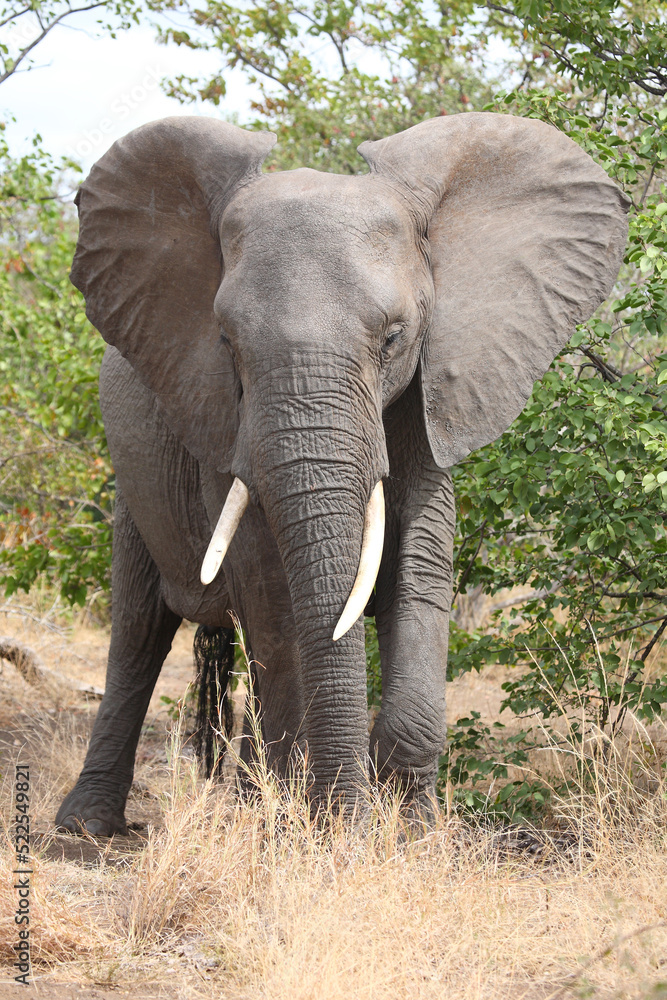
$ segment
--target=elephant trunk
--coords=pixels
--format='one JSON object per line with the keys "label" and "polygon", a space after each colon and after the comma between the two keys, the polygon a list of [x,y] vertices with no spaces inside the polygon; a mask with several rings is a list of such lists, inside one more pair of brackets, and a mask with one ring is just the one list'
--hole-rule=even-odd
{"label": "elephant trunk", "polygon": [[[378,480],[366,508],[360,557],[355,581],[333,635],[334,642],[346,634],[362,614],[373,590],[381,560],[384,539],[385,521],[384,493],[382,480]],[[202,565],[200,577],[203,584],[208,585],[219,572],[226,553],[249,501],[249,490],[237,476],[234,481],[222,510]]]}
{"label": "elephant trunk", "polygon": [[314,798],[335,794],[354,799],[365,786],[368,748],[365,659],[363,620],[358,620],[335,641],[333,636],[354,586],[360,564],[366,512],[373,490],[388,470],[382,423],[379,386],[375,392],[353,363],[342,364],[339,359],[323,372],[320,359],[319,368],[307,363],[270,372],[247,388],[244,400],[244,434],[252,460],[249,468],[241,457],[233,470],[245,482],[262,506],[278,546],[286,573],[299,644],[305,710],[304,729]]}

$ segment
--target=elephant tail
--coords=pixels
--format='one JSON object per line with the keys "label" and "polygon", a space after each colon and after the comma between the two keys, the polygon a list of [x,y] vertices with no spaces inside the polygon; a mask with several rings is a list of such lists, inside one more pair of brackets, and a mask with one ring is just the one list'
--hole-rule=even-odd
{"label": "elephant tail", "polygon": [[197,674],[196,683],[198,691],[196,725],[194,741],[195,753],[203,766],[207,778],[214,774],[219,775],[225,749],[224,741],[217,737],[221,733],[228,738],[232,737],[234,719],[230,685],[234,663],[234,629],[200,625],[196,632],[194,642],[194,655]]}

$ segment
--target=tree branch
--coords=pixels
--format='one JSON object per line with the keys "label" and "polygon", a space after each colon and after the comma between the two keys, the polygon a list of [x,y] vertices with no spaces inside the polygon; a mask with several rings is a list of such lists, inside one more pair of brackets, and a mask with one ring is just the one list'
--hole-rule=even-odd
{"label": "tree branch", "polygon": [[4,410],[8,413],[20,420],[24,421],[28,424],[35,427],[47,440],[57,447],[64,445],[75,449],[82,452],[86,452],[79,443],[68,438],[56,438],[49,434],[47,430],[36,420],[21,411],[5,405]]}
{"label": "tree branch", "polygon": [[48,680],[56,681],[59,687],[63,684],[73,689],[96,699],[101,699],[104,693],[103,689],[94,686],[81,683],[58,672],[46,668],[35,651],[10,637],[0,637],[0,658],[11,662],[27,683],[38,686]]}
{"label": "tree branch", "polygon": [[0,21],[0,28],[3,27],[10,22],[14,22],[20,17],[24,14],[30,12],[31,9],[29,5],[22,10],[17,13],[12,13],[7,17]]}
{"label": "tree branch", "polygon": [[606,362],[589,348],[584,346],[580,346],[579,351],[591,360],[594,366],[600,373],[605,380],[613,383],[622,377],[622,373],[613,366]]}
{"label": "tree branch", "polygon": [[567,578],[566,576],[548,588],[542,588],[533,590],[525,594],[510,598],[493,604],[489,607],[485,608],[485,614],[491,614],[497,611],[515,606],[519,606],[533,600],[541,599],[555,593],[558,589]]}
{"label": "tree branch", "polygon": [[345,59],[344,48],[344,43],[338,40],[333,32],[322,29],[317,20],[304,10],[299,9],[294,12],[304,17],[309,23],[322,30],[330,38],[336,49],[340,60],[343,72],[346,75],[350,72]]}
{"label": "tree branch", "polygon": [[641,657],[642,662],[646,662],[648,656],[664,632],[667,627],[667,616],[665,616],[652,638],[646,646]]}
{"label": "tree branch", "polygon": [[655,172],[656,166],[653,162],[649,176],[646,182],[641,196],[638,205],[639,208],[642,208],[650,185],[653,179]]}
{"label": "tree branch", "polygon": [[293,93],[292,87],[287,83],[267,70],[263,69],[246,56],[239,45],[235,44],[233,48],[239,60],[256,72],[266,77],[286,89],[288,93]]}
{"label": "tree branch", "polygon": [[479,540],[475,551],[460,579],[452,598],[452,605],[465,585],[470,575],[472,568],[482,546],[487,520],[486,517],[483,521],[481,526]]}
{"label": "tree branch", "polygon": [[[21,51],[17,57],[11,64],[11,68],[4,71],[0,76],[0,84],[14,74],[19,66],[28,55],[47,35],[55,26],[71,15],[84,12],[105,6],[105,0],[97,0],[99,1],[79,8],[70,8],[59,15],[51,22],[42,28],[42,22],[37,11],[38,21],[42,30],[40,34],[27,46]],[[5,67],[9,61],[5,60]]]}

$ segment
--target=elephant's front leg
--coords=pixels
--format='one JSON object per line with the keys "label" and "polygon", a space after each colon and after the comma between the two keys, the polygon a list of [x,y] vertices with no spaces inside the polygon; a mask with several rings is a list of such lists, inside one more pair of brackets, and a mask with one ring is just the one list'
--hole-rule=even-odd
{"label": "elephant's front leg", "polygon": [[99,709],[83,769],[76,784],[63,801],[56,818],[57,827],[76,833],[86,831],[96,837],[127,833],[124,811],[127,797],[133,780],[135,753],[142,726],[157,678],[181,619],[167,608],[161,595],[159,574],[131,518],[123,499],[119,497],[116,509],[112,576],[113,614],[105,693]]}
{"label": "elephant's front leg", "polygon": [[416,382],[386,415],[387,438],[390,461],[390,476],[387,486],[388,513],[384,556],[377,584],[376,617],[382,667],[382,705],[371,735],[370,750],[380,782],[395,782],[405,796],[409,813],[417,811],[426,821],[433,817],[438,760],[446,740],[445,689],[449,620],[452,580],[452,552],[455,515],[450,471],[439,469],[433,461],[425,434]]}

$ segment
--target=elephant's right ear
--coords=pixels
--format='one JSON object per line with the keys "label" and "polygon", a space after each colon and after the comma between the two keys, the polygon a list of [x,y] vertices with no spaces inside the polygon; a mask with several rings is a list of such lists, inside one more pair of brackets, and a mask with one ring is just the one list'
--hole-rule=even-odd
{"label": "elephant's right ear", "polygon": [[160,120],[136,129],[120,140],[97,162],[77,195],[80,219],[80,236],[70,278],[85,296],[87,316],[105,338],[129,360],[143,383],[155,393],[168,425],[196,458],[213,462],[217,468],[228,469],[236,436],[238,388],[233,362],[222,341],[212,307],[223,274],[218,229],[223,210],[236,190],[259,174],[264,159],[275,142],[274,134],[250,132],[212,118],[180,117]]}
{"label": "elephant's right ear", "polygon": [[471,451],[497,438],[521,412],[534,387],[578,324],[587,319],[610,292],[622,261],[628,226],[626,217],[629,201],[598,164],[562,132],[540,121],[500,114],[472,112],[427,120],[401,133],[358,147],[373,172],[398,190],[412,208],[420,232],[428,231],[428,250],[434,286],[434,306],[421,354],[421,375],[426,429],[434,458],[441,467],[453,466]]}

